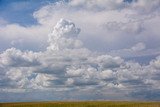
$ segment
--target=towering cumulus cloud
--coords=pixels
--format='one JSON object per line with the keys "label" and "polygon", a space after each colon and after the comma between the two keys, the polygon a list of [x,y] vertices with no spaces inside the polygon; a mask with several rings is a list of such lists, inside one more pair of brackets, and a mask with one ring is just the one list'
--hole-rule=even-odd
{"label": "towering cumulus cloud", "polygon": [[61,19],[54,28],[53,32],[49,35],[49,39],[48,42],[50,43],[50,47],[49,45],[48,49],[55,50],[61,50],[66,48],[70,49],[74,48],[78,48],[81,47],[82,44],[81,41],[77,40],[77,37],[80,31],[80,29],[75,27],[75,24],[69,21],[62,19]]}
{"label": "towering cumulus cloud", "polygon": [[[57,96],[62,96],[64,100],[68,98],[75,99],[84,99],[82,98],[91,99],[120,99],[123,95],[123,98],[137,98],[136,94],[141,92],[142,96],[146,97],[149,91],[156,98],[154,99],[159,99],[160,97],[155,95],[160,91],[160,79],[158,78],[160,74],[160,58],[158,57],[147,65],[141,65],[138,63],[130,61],[126,61],[118,56],[116,57],[91,51],[83,46],[83,42],[78,39],[78,34],[80,33],[80,29],[76,27],[74,23],[70,21],[65,19],[61,19],[55,26],[49,37],[48,41],[49,45],[46,50],[42,52],[22,51],[14,48],[8,49],[1,54],[0,55],[0,89],[2,93],[8,91],[17,93],[23,90],[24,94],[28,90],[32,93],[35,89],[41,91],[48,90],[54,93],[57,93]],[[134,48],[134,50],[140,50],[145,48],[142,44],[141,49]],[[62,91],[64,95],[61,94]]]}

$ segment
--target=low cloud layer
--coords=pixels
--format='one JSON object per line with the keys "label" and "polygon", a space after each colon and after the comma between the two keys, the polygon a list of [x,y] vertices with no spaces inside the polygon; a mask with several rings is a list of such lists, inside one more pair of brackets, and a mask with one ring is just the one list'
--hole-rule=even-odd
{"label": "low cloud layer", "polygon": [[[120,100],[121,96],[125,100],[139,99],[144,100],[159,100],[160,98],[158,94],[160,91],[160,78],[159,80],[160,72],[160,57],[153,59],[150,63],[146,65],[142,65],[137,62],[130,61],[126,61],[122,58],[117,56],[113,56],[92,51],[86,48],[81,41],[78,36],[81,30],[71,21],[66,19],[60,19],[57,23],[48,37],[48,47],[43,51],[38,52],[28,51],[22,51],[18,49],[14,48],[8,49],[0,54],[0,91],[6,93],[6,92],[11,93],[32,93],[36,90],[40,92],[47,91],[56,96],[60,97],[61,100],[73,99],[77,100],[84,99],[107,99]],[[147,47],[142,43],[138,43],[130,49],[133,51],[141,51]],[[139,92],[143,95],[138,96]],[[151,91],[153,95],[149,95]]]}

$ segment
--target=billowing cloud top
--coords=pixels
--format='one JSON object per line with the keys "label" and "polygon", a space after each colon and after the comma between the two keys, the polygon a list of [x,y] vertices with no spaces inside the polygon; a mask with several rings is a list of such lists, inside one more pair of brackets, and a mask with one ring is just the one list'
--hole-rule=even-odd
{"label": "billowing cloud top", "polygon": [[[159,50],[160,42],[159,31],[160,23],[159,18],[160,0],[106,0],[71,0],[67,2],[62,1],[47,5],[32,14],[37,20],[39,24],[28,27],[15,24],[7,24],[0,27],[0,38],[10,41],[12,46],[16,47],[7,49],[0,54],[0,93],[8,93],[8,97],[10,93],[28,93],[32,94],[37,93],[43,96],[43,93],[50,92],[46,99],[55,96],[61,100],[71,99],[80,100],[104,99],[111,100],[160,100],[160,78],[159,80],[160,73],[160,63]],[[23,50],[16,48],[18,46],[23,43],[33,46],[37,46],[42,51],[27,51],[25,45]],[[141,63],[135,60],[134,57],[142,58],[142,62],[146,56],[155,57],[144,63]],[[47,39],[46,34],[53,28]],[[130,60],[125,59],[129,57],[134,58]],[[6,94],[2,94],[2,96],[6,96]],[[43,49],[40,48],[42,45]]]}
{"label": "billowing cloud top", "polygon": [[77,48],[81,46],[82,45],[81,41],[76,40],[78,33],[79,35],[80,29],[76,28],[74,24],[75,23],[73,23],[69,21],[67,21],[63,19],[61,19],[54,28],[53,32],[49,35],[49,39],[48,42],[50,43],[50,47],[47,48],[49,49],[56,50],[60,50],[66,48]]}

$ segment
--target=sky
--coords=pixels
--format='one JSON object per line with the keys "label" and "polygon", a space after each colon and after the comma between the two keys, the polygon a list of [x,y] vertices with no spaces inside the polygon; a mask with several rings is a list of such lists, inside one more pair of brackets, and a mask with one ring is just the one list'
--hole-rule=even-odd
{"label": "sky", "polygon": [[13,102],[36,101],[83,100],[107,100],[148,101],[160,101],[160,29],[160,0],[0,0],[0,102]]}

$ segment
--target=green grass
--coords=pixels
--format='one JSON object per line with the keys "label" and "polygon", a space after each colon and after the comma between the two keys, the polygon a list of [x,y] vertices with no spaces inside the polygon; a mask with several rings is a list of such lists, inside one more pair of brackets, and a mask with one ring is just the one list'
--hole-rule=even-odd
{"label": "green grass", "polygon": [[80,102],[36,102],[20,103],[0,103],[0,107],[160,107],[160,102],[135,102],[119,101],[114,101],[116,102],[112,101],[84,101]]}

